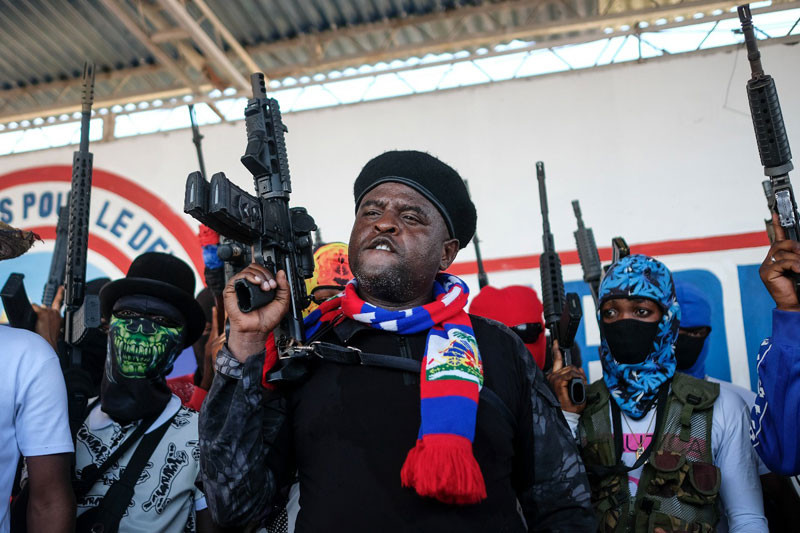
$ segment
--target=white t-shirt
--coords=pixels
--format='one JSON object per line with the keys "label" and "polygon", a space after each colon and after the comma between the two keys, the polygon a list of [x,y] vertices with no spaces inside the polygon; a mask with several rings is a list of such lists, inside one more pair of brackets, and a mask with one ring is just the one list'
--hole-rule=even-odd
{"label": "white t-shirt", "polygon": [[41,337],[28,331],[0,325],[0,344],[2,348],[0,374],[0,533],[7,533],[9,529],[9,498],[20,454],[27,457],[67,453],[74,451],[68,423],[66,390],[58,358],[49,344]]}
{"label": "white t-shirt", "polygon": [[[769,532],[763,509],[763,501],[759,476],[757,470],[755,454],[749,439],[749,412],[744,402],[736,393],[721,386],[719,396],[715,402],[712,417],[712,438],[711,447],[713,462],[721,470],[720,501],[732,533],[753,532]],[[622,461],[629,467],[636,462],[636,451],[641,441],[645,450],[652,437],[656,410],[654,406],[641,420],[633,420],[622,413],[623,447]],[[629,487],[632,495],[636,494],[643,466],[628,473]],[[580,416],[574,413],[564,412],[573,434],[577,436],[578,423]]]}
{"label": "white t-shirt", "polygon": [[[735,393],[742,398],[748,408],[748,412],[750,411],[755,403],[756,397],[756,393],[750,390],[732,383],[714,378],[710,376],[706,376],[707,381],[719,384],[721,388],[727,389]],[[769,474],[770,471],[763,462],[758,454],[756,454],[757,467],[759,476]]]}
{"label": "white t-shirt", "polygon": [[[182,406],[179,398],[173,395],[163,412],[145,433],[149,433],[159,427],[175,414],[170,426],[156,448],[137,482],[131,504],[120,522],[119,533],[171,533],[194,532],[196,528],[196,512],[207,508],[204,495],[195,485],[199,472],[198,413]],[[99,466],[137,426],[135,422],[122,427],[104,413],[99,403],[90,413],[78,433],[76,457],[76,468],[79,479],[83,468],[93,463]],[[85,497],[78,501],[78,517],[89,508],[97,506],[111,484],[120,477],[120,472],[129,462],[136,448],[136,442],[122,456],[117,464],[111,466],[91,489]]]}

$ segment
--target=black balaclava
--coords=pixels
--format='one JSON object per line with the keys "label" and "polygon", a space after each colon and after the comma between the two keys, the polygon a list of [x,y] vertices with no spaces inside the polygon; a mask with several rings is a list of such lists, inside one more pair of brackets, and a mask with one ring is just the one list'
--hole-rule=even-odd
{"label": "black balaclava", "polygon": [[620,364],[635,364],[642,363],[653,350],[655,338],[658,331],[659,322],[646,322],[635,319],[626,319],[608,323],[601,322],[602,332],[612,356]]}
{"label": "black balaclava", "polygon": [[684,372],[692,369],[698,361],[703,350],[707,339],[706,335],[701,337],[693,336],[679,332],[675,347],[675,354],[677,365],[677,369]]}
{"label": "black balaclava", "polygon": [[127,423],[156,416],[165,408],[171,397],[171,392],[166,382],[166,376],[171,370],[174,361],[185,346],[185,316],[172,305],[158,298],[142,295],[123,296],[115,303],[109,323],[108,349],[105,372],[101,386],[101,402],[103,410],[119,423]]}

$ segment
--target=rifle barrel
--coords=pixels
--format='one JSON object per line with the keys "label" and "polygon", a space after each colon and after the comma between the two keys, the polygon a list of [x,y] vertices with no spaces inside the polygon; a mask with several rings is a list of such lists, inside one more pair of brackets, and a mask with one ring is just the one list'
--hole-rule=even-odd
{"label": "rifle barrel", "polygon": [[94,96],[95,68],[94,64],[88,62],[84,64],[82,102],[81,123],[80,150],[84,152],[88,151],[89,143],[89,124],[91,117],[91,112]]}
{"label": "rifle barrel", "polygon": [[202,151],[202,139],[205,137],[199,132],[199,127],[196,121],[196,116],[194,106],[194,104],[189,104],[188,108],[190,116],[192,132],[192,140],[195,146],[201,174],[206,178],[206,172],[204,163],[204,159]]}
{"label": "rifle barrel", "polygon": [[[476,230],[472,240],[475,252],[478,272],[478,278],[479,288],[482,289],[489,284],[487,273],[485,271],[480,248],[480,239],[478,238],[477,229]],[[471,193],[467,179],[463,179],[468,195],[471,197]]]}
{"label": "rifle barrel", "polygon": [[751,71],[753,77],[759,77],[764,74],[763,67],[760,60],[761,56],[757,46],[757,40],[755,36],[754,29],[752,22],[752,15],[749,4],[745,4],[737,7],[738,16],[740,20],[748,54],[748,59],[750,63]]}

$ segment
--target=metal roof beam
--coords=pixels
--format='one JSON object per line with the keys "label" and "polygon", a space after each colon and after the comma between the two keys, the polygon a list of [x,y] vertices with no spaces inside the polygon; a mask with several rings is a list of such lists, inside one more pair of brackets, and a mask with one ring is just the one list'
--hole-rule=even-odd
{"label": "metal roof beam", "polygon": [[[321,40],[305,35],[303,43],[308,50],[316,49],[316,55],[309,55],[301,65],[293,62],[269,70],[270,76],[298,76],[399,58],[403,59],[432,51],[456,51],[507,42],[514,38],[537,41],[537,45],[555,45],[554,42],[561,42],[561,37],[573,43],[607,36],[601,31],[607,27],[629,24],[633,29],[635,22],[647,19],[674,18],[675,13],[686,16],[685,24],[695,24],[733,17],[727,9],[736,4],[709,0],[647,9],[605,16],[567,19],[560,23],[541,23],[542,18],[529,10],[523,23],[511,30],[504,31],[494,24],[478,35],[466,33],[455,36],[451,41],[442,40],[442,30],[433,33],[433,38],[401,47],[387,47],[371,51],[354,50],[345,57],[331,57],[341,41]],[[0,92],[0,122],[14,121],[78,110],[78,86],[74,80],[55,81]],[[178,83],[162,85],[157,89],[143,89],[140,82],[137,87],[119,93],[112,103],[151,100],[162,97],[164,91],[179,91]],[[135,80],[145,80],[154,74],[164,73],[166,65],[147,65],[117,70],[107,74],[98,73],[98,80],[133,75]],[[754,13],[765,13],[800,8],[800,1],[778,3],[754,10]],[[274,43],[264,48],[261,44],[248,49],[251,50],[268,50],[274,57],[286,58],[287,47]],[[707,16],[695,21],[691,16],[698,11],[709,12],[717,7],[727,10],[719,16]],[[68,108],[54,101],[50,93],[65,89],[61,102],[74,101],[75,103]],[[204,82],[194,96],[202,97],[214,87]],[[41,103],[33,105],[22,102],[33,92]],[[511,2],[518,7],[526,4],[531,11],[535,2]],[[664,30],[672,24],[651,26],[652,31]],[[188,88],[178,94],[178,96],[191,93]],[[177,43],[193,50],[189,43]],[[247,94],[249,86],[237,94]],[[161,28],[148,13],[148,19]],[[98,83],[98,94],[104,87]],[[552,37],[559,37],[559,41],[552,41]],[[153,42],[150,45],[160,50]]]}
{"label": "metal roof beam", "polygon": [[180,66],[176,63],[154,42],[150,38],[128,14],[123,7],[118,4],[115,0],[100,0],[107,10],[115,16],[137,40],[138,40],[152,53],[156,60],[169,70],[172,74],[186,85],[189,89],[196,90],[196,83],[188,76]]}
{"label": "metal roof beam", "polygon": [[[530,24],[513,28],[499,28],[493,31],[472,36],[467,32],[460,35],[450,35],[422,43],[396,47],[389,47],[362,54],[361,53],[309,63],[290,65],[283,69],[274,69],[269,73],[274,78],[340,69],[361,64],[370,64],[432,53],[443,53],[497,44],[514,40],[531,40],[549,35],[561,35],[566,33],[596,31],[601,32],[605,27],[633,26],[638,22],[646,21],[651,23],[662,18],[670,19],[677,16],[690,15],[700,11],[709,12],[718,9],[726,10],[735,6],[737,2],[714,0],[701,0],[609,15],[599,15],[583,18],[572,18],[562,22],[534,22]],[[770,6],[756,12],[784,10],[800,6],[800,1]],[[276,50],[277,44],[262,45],[262,50]]]}
{"label": "metal roof beam", "polygon": [[228,83],[240,89],[249,90],[251,85],[248,80],[235,66],[227,56],[216,44],[213,40],[177,0],[158,0],[159,4],[173,17],[178,24],[188,31],[191,37],[208,58],[220,68]]}
{"label": "metal roof beam", "polygon": [[251,73],[259,72],[260,68],[252,58],[240,44],[237,40],[206,3],[204,0],[193,0],[193,3],[198,7],[205,17],[222,37]]}

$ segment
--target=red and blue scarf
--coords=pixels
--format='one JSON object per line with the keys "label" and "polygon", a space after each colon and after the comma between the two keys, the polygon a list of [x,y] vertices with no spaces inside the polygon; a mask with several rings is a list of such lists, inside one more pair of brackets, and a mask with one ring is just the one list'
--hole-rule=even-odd
{"label": "red and blue scarf", "polygon": [[421,424],[416,445],[410,450],[401,471],[402,485],[416,490],[419,495],[454,504],[475,504],[486,498],[485,483],[479,466],[472,452],[479,395],[483,382],[483,367],[469,316],[464,310],[470,292],[463,280],[442,272],[436,278],[433,291],[434,301],[423,306],[397,311],[383,309],[363,301],[357,294],[355,279],[349,282],[342,294],[323,303],[306,318],[306,336],[310,339],[319,328],[343,315],[374,328],[406,335],[428,331],[425,356],[422,362],[420,387],[421,403]]}

